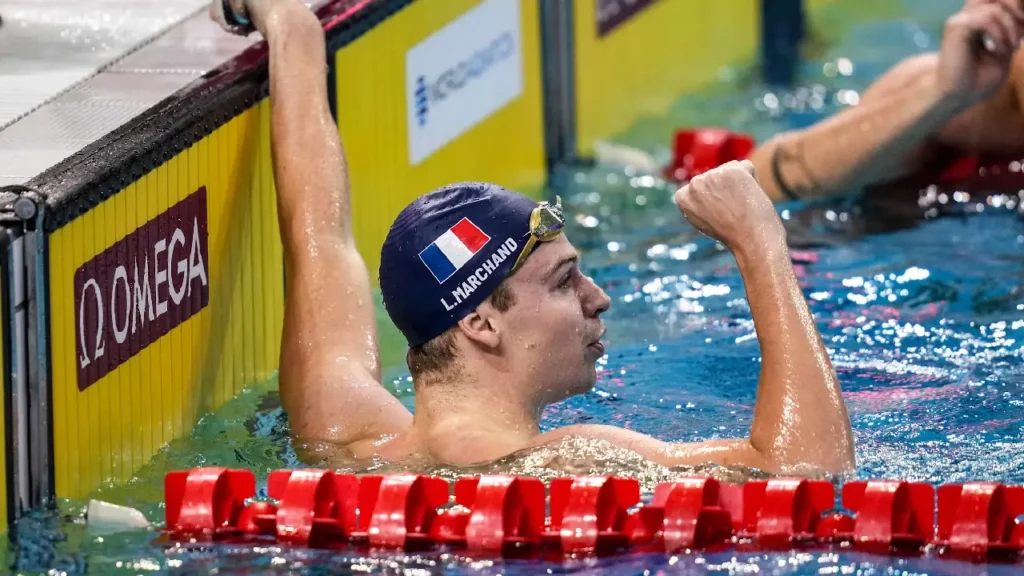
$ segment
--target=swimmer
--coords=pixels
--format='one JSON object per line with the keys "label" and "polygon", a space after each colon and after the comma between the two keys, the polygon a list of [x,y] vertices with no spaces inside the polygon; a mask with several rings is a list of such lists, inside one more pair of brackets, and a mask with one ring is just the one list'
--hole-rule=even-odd
{"label": "swimmer", "polygon": [[665,466],[731,465],[789,474],[843,474],[854,470],[854,442],[838,380],[792,270],[780,218],[755,179],[750,163],[731,163],[697,178],[674,194],[676,203],[694,225],[732,250],[743,276],[763,356],[750,437],[694,443],[673,443],[609,425],[574,425],[542,433],[538,422],[545,406],[591,390],[596,382],[596,361],[604,355],[602,314],[611,306],[609,296],[582,272],[577,251],[563,233],[561,204],[539,203],[490,183],[457,183],[418,197],[399,214],[384,243],[379,277],[386,310],[411,347],[406,358],[415,386],[415,416],[382,386],[370,276],[354,243],[346,157],[327,102],[325,39],[318,19],[297,0],[232,0],[227,9],[216,0],[212,15],[227,28],[244,34],[249,20],[269,43],[272,148],[287,285],[280,365],[280,392],[294,441],[330,443],[357,458],[397,462],[425,458],[445,465],[462,466],[490,462],[516,452],[571,438],[604,441]]}
{"label": "swimmer", "polygon": [[954,161],[964,156],[1007,157],[1024,154],[1024,29],[1024,11],[1021,0],[967,0],[961,10],[946,20],[940,51],[911,57],[894,66],[867,89],[858,104],[807,129],[779,134],[755,150],[751,156],[765,191],[773,201],[794,200],[866,188],[907,189],[909,184],[926,185]]}

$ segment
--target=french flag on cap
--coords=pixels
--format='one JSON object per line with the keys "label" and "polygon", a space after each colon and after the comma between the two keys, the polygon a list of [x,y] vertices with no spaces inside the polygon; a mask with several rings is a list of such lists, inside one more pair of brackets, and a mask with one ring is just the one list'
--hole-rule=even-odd
{"label": "french flag on cap", "polygon": [[491,238],[487,235],[467,218],[464,218],[445,232],[432,243],[419,253],[419,257],[439,283],[443,283],[458,271],[478,252],[484,247]]}

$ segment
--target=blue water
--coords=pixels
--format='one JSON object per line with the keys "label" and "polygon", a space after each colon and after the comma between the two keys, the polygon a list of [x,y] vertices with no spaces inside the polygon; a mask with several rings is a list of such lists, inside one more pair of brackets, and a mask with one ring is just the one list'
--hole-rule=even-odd
{"label": "blue water", "polygon": [[[858,476],[895,478],[942,483],[981,479],[1024,484],[1024,222],[1009,209],[972,201],[957,205],[967,216],[919,219],[915,190],[903,205],[881,207],[852,195],[809,204],[780,205],[794,249],[800,281],[840,377],[857,441]],[[609,347],[595,391],[548,408],[544,428],[589,421],[624,426],[669,440],[694,441],[748,434],[759,369],[759,352],[743,287],[731,255],[687,225],[671,201],[672,188],[655,177],[612,166],[561,169],[555,178],[571,219],[568,236],[582,251],[584,268],[614,299],[607,317]],[[13,557],[24,572],[109,573],[181,572],[412,573],[783,574],[1002,574],[1012,569],[931,559],[894,559],[843,552],[731,553],[678,556],[648,555],[542,564],[480,561],[444,553],[360,555],[274,547],[219,546],[201,551],[155,547],[156,530],[102,535],[85,526],[83,502],[62,502],[58,514],[38,514],[21,522]],[[702,122],[749,132],[762,139],[780,130],[806,125],[846,105],[876,76],[903,56],[935,48],[943,16],[962,3],[958,0],[892,0],[908,18],[853,24],[804,64],[800,89],[781,91],[742,80],[742,71],[724,71],[722,84],[680,100],[668,118],[643,120],[620,140],[664,158],[671,127]],[[299,466],[273,383],[246,391],[163,452],[127,486],[102,489],[96,497],[136,506],[156,522],[162,520],[162,478],[165,471],[209,464],[251,468],[263,479],[271,469]],[[646,487],[675,473],[627,457],[607,454],[586,446],[566,446],[556,454],[584,471],[609,471],[640,478]],[[404,403],[414,404],[404,367],[390,366],[388,380]],[[549,468],[512,460],[505,469],[550,474]]]}

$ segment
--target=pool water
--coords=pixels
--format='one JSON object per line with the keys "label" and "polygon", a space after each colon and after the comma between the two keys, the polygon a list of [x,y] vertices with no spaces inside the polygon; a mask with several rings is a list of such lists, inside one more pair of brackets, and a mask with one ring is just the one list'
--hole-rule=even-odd
{"label": "pool water", "polygon": [[[841,380],[857,443],[858,478],[884,477],[942,483],[980,479],[1024,484],[1024,222],[1008,207],[967,201],[958,205],[964,216],[916,218],[917,191],[909,191],[911,222],[849,196],[820,202],[779,206],[790,232],[798,276]],[[544,429],[585,422],[620,425],[676,442],[743,436],[748,434],[759,369],[759,351],[741,279],[730,254],[688,226],[671,201],[672,188],[657,177],[614,166],[562,167],[555,179],[571,220],[567,235],[582,252],[585,271],[613,297],[607,316],[609,350],[594,391],[551,407],[544,413]],[[552,564],[478,561],[451,554],[360,555],[267,547],[220,546],[198,551],[166,550],[153,544],[154,530],[102,535],[84,525],[84,502],[61,502],[59,513],[35,515],[19,523],[14,557],[24,572],[98,573],[281,571],[339,573],[361,572],[602,573],[943,574],[1010,573],[1012,567],[986,567],[929,559],[893,559],[842,552],[630,556]],[[781,130],[805,125],[850,103],[873,78],[903,56],[936,48],[943,18],[963,3],[959,0],[895,0],[884,2],[838,2],[824,17],[844,23],[842,30],[828,28],[804,66],[800,90],[778,91],[747,81],[744,69],[723,71],[721,84],[681,99],[666,118],[643,120],[617,140],[666,159],[670,132],[675,126],[718,125],[749,132],[761,139]],[[162,521],[162,478],[165,471],[208,465],[251,468],[264,480],[271,469],[300,466],[273,381],[246,391],[157,456],[128,486],[101,489],[95,497],[138,507],[156,522]],[[646,488],[678,474],[604,445],[571,441],[473,470],[479,472],[502,470],[548,477],[567,473],[610,473],[639,478]],[[400,363],[392,360],[386,381],[408,407],[414,406],[408,374]],[[449,478],[466,470],[434,469]],[[385,358],[401,359],[401,350],[385,350]],[[383,462],[359,470],[388,471]],[[873,9],[886,18],[860,17]],[[708,470],[727,477],[741,471]]]}

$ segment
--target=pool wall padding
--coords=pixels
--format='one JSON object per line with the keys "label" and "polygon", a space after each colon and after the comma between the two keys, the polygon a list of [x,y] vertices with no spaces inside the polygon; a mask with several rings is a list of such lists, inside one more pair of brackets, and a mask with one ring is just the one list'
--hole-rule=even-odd
{"label": "pool wall padding", "polygon": [[611,138],[630,127],[643,116],[662,116],[681,94],[700,88],[716,80],[721,70],[729,65],[749,61],[755,57],[759,41],[760,0],[731,0],[723,2],[698,2],[661,0],[650,3],[617,26],[602,34],[599,30],[596,1],[579,1],[575,3],[574,45],[576,78],[577,154],[584,157],[592,156],[595,141]]}
{"label": "pool wall padding", "polygon": [[269,136],[270,103],[266,98],[90,210],[55,231],[49,236],[52,387],[55,489],[58,496],[82,497],[105,482],[125,482],[168,441],[188,433],[201,415],[217,408],[245,386],[269,379],[277,368],[283,314],[282,249],[279,238]]}
{"label": "pool wall padding", "polygon": [[[46,277],[37,288],[49,341],[36,372],[49,377],[49,421],[39,418],[52,432],[52,467],[33,481],[62,498],[84,498],[106,484],[127,482],[168,441],[188,434],[199,418],[225,403],[244,387],[272,377],[278,365],[284,283],[270,152],[266,47],[260,43],[28,183],[41,196],[39,226],[45,234]],[[375,278],[381,243],[394,216],[409,200],[437,186],[457,180],[489,180],[539,196],[546,179],[544,99],[541,0],[335,0],[317,12],[327,27],[330,96],[349,158],[357,242]],[[601,36],[596,29],[595,0],[574,2],[578,137],[581,152],[625,127],[641,115],[664,109],[676,95],[714,79],[722,65],[752,58],[758,38],[756,0],[719,3],[659,0]],[[473,38],[489,51],[483,58],[503,75],[478,93],[439,81],[468,57],[458,51],[459,39]]]}

